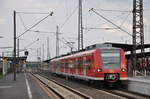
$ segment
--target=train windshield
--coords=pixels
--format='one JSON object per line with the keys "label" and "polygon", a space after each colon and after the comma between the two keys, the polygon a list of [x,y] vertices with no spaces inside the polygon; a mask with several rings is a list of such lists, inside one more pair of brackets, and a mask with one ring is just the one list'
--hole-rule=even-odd
{"label": "train windshield", "polygon": [[120,69],[120,50],[112,50],[108,49],[110,50],[101,50],[102,62],[103,60],[102,64],[103,62],[103,68],[108,69]]}

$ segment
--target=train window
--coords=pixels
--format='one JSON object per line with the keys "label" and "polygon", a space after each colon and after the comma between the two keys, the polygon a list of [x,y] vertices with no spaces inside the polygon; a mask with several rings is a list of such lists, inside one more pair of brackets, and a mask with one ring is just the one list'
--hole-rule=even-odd
{"label": "train window", "polygon": [[65,61],[65,66],[66,70],[68,67],[68,63],[69,62]]}
{"label": "train window", "polygon": [[91,67],[91,60],[89,58],[88,60],[84,60],[83,63],[83,64],[88,71]]}
{"label": "train window", "polygon": [[68,66],[69,68],[73,68],[74,66],[73,61],[70,61]]}
{"label": "train window", "polygon": [[103,68],[108,69],[120,69],[120,50],[104,50],[106,51],[102,50],[101,52],[103,52],[101,54],[102,58]]}
{"label": "train window", "polygon": [[61,68],[64,68],[65,65],[63,60],[61,63]]}
{"label": "train window", "polygon": [[79,65],[79,69],[83,69],[83,61],[82,60],[78,60]]}
{"label": "train window", "polygon": [[79,64],[78,65],[78,61],[77,59],[74,63],[76,69],[77,69]]}

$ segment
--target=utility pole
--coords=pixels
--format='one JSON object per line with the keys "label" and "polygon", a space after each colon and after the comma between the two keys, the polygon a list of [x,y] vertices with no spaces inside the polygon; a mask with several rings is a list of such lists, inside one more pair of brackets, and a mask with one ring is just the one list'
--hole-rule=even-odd
{"label": "utility pole", "polygon": [[39,49],[39,54],[40,66],[41,68],[42,64],[41,57],[42,56],[41,52],[42,54],[41,49],[41,45]]}
{"label": "utility pole", "polygon": [[[145,58],[144,43],[144,29],[143,25],[144,27],[143,20],[143,0],[133,0],[133,64],[132,62],[133,68],[133,75],[136,76],[137,74],[138,73],[143,75],[146,76],[146,72],[144,64]],[[137,54],[136,56],[137,51],[136,51],[138,46],[139,47],[140,47],[141,56],[142,58],[141,57],[142,61],[142,66],[138,66],[137,63],[138,59],[137,58]],[[143,72],[140,72],[141,70]],[[138,71],[139,69],[140,71]]]}
{"label": "utility pole", "polygon": [[83,33],[82,20],[82,0],[79,0],[79,5],[78,18],[78,50],[82,50],[83,48]]}
{"label": "utility pole", "polygon": [[47,59],[50,59],[50,55],[49,44],[49,37],[47,37]]}
{"label": "utility pole", "polygon": [[17,48],[18,52],[17,50],[17,55],[19,58],[19,37],[17,40],[17,46],[18,50]]}
{"label": "utility pole", "polygon": [[42,44],[42,52],[43,50],[42,55],[42,61],[44,61],[44,44]]}
{"label": "utility pole", "polygon": [[14,81],[16,81],[16,11],[14,11],[14,52],[13,63],[14,77]]}
{"label": "utility pole", "polygon": [[56,33],[56,57],[60,56],[59,55],[59,27],[57,25],[56,30],[57,28]]}
{"label": "utility pole", "polygon": [[20,64],[19,53],[19,37],[17,40],[17,58],[18,68],[16,69],[20,68]]}

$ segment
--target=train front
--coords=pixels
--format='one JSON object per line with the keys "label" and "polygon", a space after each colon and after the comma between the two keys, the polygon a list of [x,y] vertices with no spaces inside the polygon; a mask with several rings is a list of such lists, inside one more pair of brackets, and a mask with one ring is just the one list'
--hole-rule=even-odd
{"label": "train front", "polygon": [[126,60],[124,52],[122,49],[114,48],[110,49],[101,49],[100,53],[101,59],[101,61],[102,67],[101,67],[104,78],[104,80],[106,83],[113,84],[117,82],[119,82],[123,80],[126,80],[127,78],[127,71]]}

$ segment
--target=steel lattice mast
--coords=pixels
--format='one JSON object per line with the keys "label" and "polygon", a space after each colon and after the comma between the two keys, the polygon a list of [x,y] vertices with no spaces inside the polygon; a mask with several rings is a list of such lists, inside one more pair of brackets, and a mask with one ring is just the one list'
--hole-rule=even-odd
{"label": "steel lattice mast", "polygon": [[82,21],[82,0],[79,0],[79,8],[78,21],[78,50],[82,50],[83,48],[83,34]]}
{"label": "steel lattice mast", "polygon": [[[143,16],[143,0],[133,0],[133,69],[135,77],[136,75],[136,70],[145,71],[144,62],[145,58],[144,43],[144,31]],[[140,50],[142,62],[142,66],[141,66],[143,68],[139,68],[141,67],[139,66],[137,64],[137,54],[136,56],[137,51],[136,51],[138,46],[138,49],[140,46]]]}

